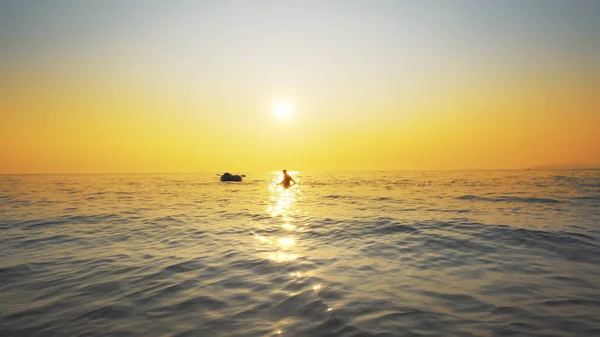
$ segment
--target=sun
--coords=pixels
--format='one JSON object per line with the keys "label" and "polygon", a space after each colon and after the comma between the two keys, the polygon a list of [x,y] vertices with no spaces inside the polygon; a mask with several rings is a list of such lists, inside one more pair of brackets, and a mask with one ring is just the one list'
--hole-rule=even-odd
{"label": "sun", "polygon": [[274,108],[274,112],[277,117],[282,120],[286,120],[291,118],[293,114],[293,106],[291,103],[287,102],[280,102],[276,104]]}

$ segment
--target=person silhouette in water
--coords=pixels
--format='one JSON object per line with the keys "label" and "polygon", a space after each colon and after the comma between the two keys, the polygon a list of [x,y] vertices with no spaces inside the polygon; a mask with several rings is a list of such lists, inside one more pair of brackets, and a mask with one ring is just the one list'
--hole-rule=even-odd
{"label": "person silhouette in water", "polygon": [[289,182],[293,182],[295,186],[296,183],[292,177],[288,174],[287,175],[287,170],[284,169],[283,172],[283,179],[280,184],[284,186],[283,187],[287,189],[288,188],[292,186],[294,186]]}

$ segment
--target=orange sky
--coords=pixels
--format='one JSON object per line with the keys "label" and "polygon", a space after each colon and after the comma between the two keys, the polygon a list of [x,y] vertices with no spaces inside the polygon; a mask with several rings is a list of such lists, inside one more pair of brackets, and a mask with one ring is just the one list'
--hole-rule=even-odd
{"label": "orange sky", "polygon": [[[117,3],[107,2],[119,15],[78,4],[71,19],[59,10],[46,12],[34,5],[1,4],[0,12],[12,13],[12,19],[3,23],[0,43],[12,48],[0,71],[0,173],[63,173],[249,171],[288,169],[305,170],[502,169],[557,164],[600,165],[600,77],[598,37],[598,24],[592,21],[599,7],[572,9],[520,10],[515,23],[492,15],[496,9],[486,6],[506,6],[508,12],[516,10],[510,1],[503,5],[462,4],[480,15],[471,22],[442,4],[432,9],[414,2],[409,6],[385,2],[369,5],[357,2],[347,6],[333,2],[322,8],[302,4],[280,5],[259,1],[249,8],[244,2],[229,2],[229,7],[211,1],[193,8],[176,8],[164,19],[158,7],[133,12]],[[289,102],[295,110],[291,119],[279,120],[272,107],[278,101]],[[481,15],[490,15],[490,32],[479,32]],[[553,24],[560,18],[574,20],[574,26]],[[200,17],[210,17],[209,22],[197,23]]]}

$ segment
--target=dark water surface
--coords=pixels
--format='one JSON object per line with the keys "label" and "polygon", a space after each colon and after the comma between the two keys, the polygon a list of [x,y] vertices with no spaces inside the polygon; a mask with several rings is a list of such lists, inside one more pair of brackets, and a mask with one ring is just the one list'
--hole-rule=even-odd
{"label": "dark water surface", "polygon": [[600,336],[600,171],[493,171],[324,173],[302,172],[292,173],[301,184],[286,191],[275,185],[279,174],[249,173],[244,183],[220,183],[214,173],[181,175],[60,175],[0,176],[0,336],[474,336]]}

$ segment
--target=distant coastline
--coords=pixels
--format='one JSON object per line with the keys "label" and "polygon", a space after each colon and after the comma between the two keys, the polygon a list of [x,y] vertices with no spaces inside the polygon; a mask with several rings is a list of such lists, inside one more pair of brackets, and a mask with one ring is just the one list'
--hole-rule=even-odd
{"label": "distant coastline", "polygon": [[550,165],[540,165],[532,166],[528,169],[535,170],[599,170],[600,168],[600,164],[596,165],[573,164],[554,164]]}

